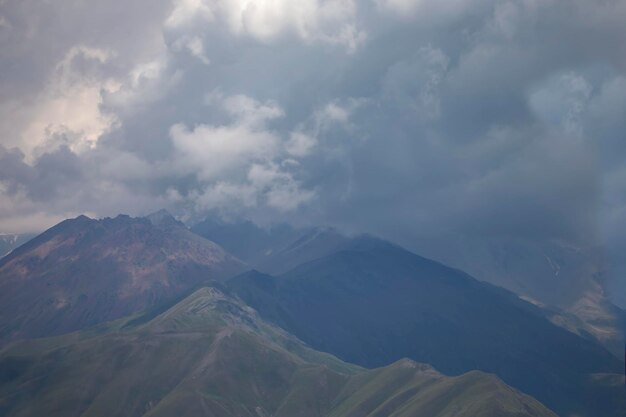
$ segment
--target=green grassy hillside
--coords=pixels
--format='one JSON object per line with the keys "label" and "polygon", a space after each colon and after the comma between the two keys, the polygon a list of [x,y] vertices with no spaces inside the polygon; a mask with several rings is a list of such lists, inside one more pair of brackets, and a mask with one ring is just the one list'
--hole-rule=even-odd
{"label": "green grassy hillside", "polygon": [[314,351],[284,331],[261,320],[253,310],[214,288],[203,288],[161,314],[146,322],[132,318],[119,320],[89,331],[52,338],[18,342],[0,352],[0,415],[8,417],[46,416],[50,417],[133,416],[297,417],[353,417],[476,416],[556,416],[537,401],[510,388],[494,376],[475,371],[458,377],[446,377],[427,366],[404,360],[387,367],[370,371],[345,363],[330,355]]}

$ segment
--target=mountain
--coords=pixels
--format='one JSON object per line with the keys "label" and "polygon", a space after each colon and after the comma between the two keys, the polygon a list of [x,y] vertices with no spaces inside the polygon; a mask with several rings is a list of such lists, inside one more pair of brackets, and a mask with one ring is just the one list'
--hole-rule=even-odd
{"label": "mountain", "polygon": [[45,416],[52,417],[134,416],[153,417],[167,416],[262,417],[413,417],[419,415],[434,417],[557,417],[536,400],[507,386],[495,376],[474,371],[457,377],[446,377],[428,366],[404,359],[386,367],[369,371],[340,361],[332,356],[314,351],[280,329],[263,321],[254,311],[216,288],[202,288],[161,314],[147,320],[141,317],[118,320],[93,330],[54,338],[20,342],[0,352],[0,414],[7,417]]}
{"label": "mountain", "polygon": [[272,274],[279,274],[287,271],[299,265],[332,253],[349,239],[333,228],[327,227],[318,227],[298,228],[285,224],[276,224],[269,227],[263,228],[248,220],[226,222],[215,217],[207,217],[204,221],[192,226],[191,230],[199,235],[217,243],[255,269]]}
{"label": "mountain", "polygon": [[573,246],[559,241],[548,241],[540,242],[524,239],[500,238],[477,238],[469,239],[459,238],[455,240],[448,239],[444,241],[430,240],[418,246],[432,258],[467,272],[477,278],[508,289],[540,305],[558,309],[554,322],[585,336],[595,338],[620,358],[623,354],[625,336],[620,323],[620,311],[612,303],[607,290],[606,254],[602,248]]}
{"label": "mountain", "polygon": [[62,222],[18,248],[0,260],[0,345],[14,339],[55,335],[81,329],[99,323],[119,318],[140,310],[179,298],[212,279],[219,279],[244,270],[243,264],[214,243],[199,237],[173,218],[162,212],[146,218],[133,218],[126,216],[97,220],[82,216]]}
{"label": "mountain", "polygon": [[262,263],[275,252],[290,244],[301,236],[304,231],[285,224],[277,224],[267,228],[263,228],[248,220],[227,222],[215,217],[208,217],[204,220],[192,226],[191,230],[195,233],[222,246],[227,251],[250,265],[257,266]]}
{"label": "mountain", "polygon": [[[508,289],[522,296],[528,301],[545,308],[554,323],[585,338],[598,341],[617,357],[622,358],[625,339],[620,309],[613,305],[606,294],[600,252],[594,248],[575,248],[559,242],[535,242],[508,239],[484,239],[479,241],[459,239],[452,242],[430,241],[420,246],[428,251],[436,259],[470,273],[474,277]],[[332,254],[349,242],[350,238],[330,227],[296,228],[283,224],[262,228],[249,221],[235,221],[227,222],[209,216],[202,222],[192,227],[193,231],[226,247],[228,251],[235,254],[256,270],[273,275],[282,274],[304,263]]]}
{"label": "mountain", "polygon": [[590,289],[583,293],[578,301],[566,309],[553,309],[545,305],[547,311],[553,311],[549,316],[552,322],[587,339],[598,341],[617,357],[622,359],[624,352],[626,329],[626,316],[623,310],[611,303],[605,295],[604,290],[599,282],[593,280],[590,284]]}
{"label": "mountain", "polygon": [[567,308],[576,303],[584,293],[592,289],[594,279],[598,279],[603,273],[603,257],[600,249],[593,247],[585,248],[572,246],[558,241],[538,242],[530,240],[505,238],[459,239],[449,242],[430,242],[424,245],[427,256],[467,272],[477,278],[511,290],[543,304]]}
{"label": "mountain", "polygon": [[7,255],[14,249],[25,243],[36,235],[30,234],[0,234],[0,258],[1,258]]}
{"label": "mountain", "polygon": [[280,274],[292,269],[297,266],[328,255],[336,251],[349,241],[349,239],[332,228],[317,227],[303,232],[297,239],[281,249],[273,251],[271,255],[266,257],[260,262],[255,265],[259,270],[265,271],[271,274]]}
{"label": "mountain", "polygon": [[291,332],[315,349],[331,353],[346,361],[367,367],[383,366],[405,357],[432,365],[446,374],[460,374],[475,369],[496,374],[508,384],[535,397],[563,416],[622,416],[626,406],[622,385],[604,384],[612,378],[599,378],[598,373],[620,379],[625,365],[598,344],[578,336],[550,322],[545,311],[507,291],[476,280],[462,272],[418,256],[390,243],[369,237],[352,239],[334,253],[303,265],[275,278],[255,271],[233,278],[228,282],[229,288],[263,316]]}

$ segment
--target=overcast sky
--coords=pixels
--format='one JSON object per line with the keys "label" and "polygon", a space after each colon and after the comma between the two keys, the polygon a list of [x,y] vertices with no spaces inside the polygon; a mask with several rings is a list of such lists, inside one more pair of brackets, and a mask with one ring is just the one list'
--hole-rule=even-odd
{"label": "overcast sky", "polygon": [[39,231],[64,218],[82,213],[95,216],[141,215],[164,207],[189,220],[213,211],[230,218],[245,217],[261,222],[282,221],[335,225],[353,231],[369,231],[405,241],[431,236],[508,237],[582,245],[605,244],[620,254],[626,239],[626,0],[298,0],[0,0],[0,232]]}

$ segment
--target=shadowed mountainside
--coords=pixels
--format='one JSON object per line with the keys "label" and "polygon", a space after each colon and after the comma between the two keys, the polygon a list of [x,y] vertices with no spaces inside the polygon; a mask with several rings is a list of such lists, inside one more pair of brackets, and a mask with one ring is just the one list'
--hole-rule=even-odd
{"label": "shadowed mountainside", "polygon": [[[600,248],[576,248],[557,242],[538,242],[504,239],[462,240],[430,239],[417,245],[428,257],[470,273],[474,277],[505,288],[550,311],[551,320],[556,324],[585,338],[598,341],[620,359],[623,355],[625,334],[619,309],[612,305],[606,294],[602,256]],[[204,221],[194,226],[193,231],[224,246],[230,252],[243,259],[256,270],[273,275],[282,274],[300,265],[332,254],[350,242],[350,238],[331,228],[295,228],[285,224],[264,228],[249,221],[222,221],[215,217],[207,217]]]}
{"label": "shadowed mountainside", "polygon": [[562,313],[556,315],[554,322],[563,326],[584,336],[590,336],[600,341],[619,357],[623,356],[625,338],[622,329],[619,309],[612,304],[606,289],[608,268],[605,251],[600,247],[577,247],[557,241],[542,242],[520,239],[490,238],[467,240],[460,238],[453,242],[439,242],[430,240],[421,245],[431,258],[439,260],[445,264],[459,268],[477,278],[508,289],[527,298],[533,302],[541,305],[558,308]]}
{"label": "shadowed mountainside", "polygon": [[431,364],[446,374],[458,374],[476,369],[496,374],[509,384],[537,398],[556,411],[566,415],[574,413],[584,416],[621,416],[625,406],[623,387],[589,383],[592,374],[621,374],[624,364],[598,344],[580,337],[551,323],[543,310],[502,289],[475,280],[464,273],[418,256],[399,247],[374,238],[365,237],[355,239],[333,254],[302,265],[279,277],[273,277],[253,271],[229,280],[229,288],[265,317],[291,332],[316,349],[334,354],[346,361],[369,367],[383,366],[404,357]]}
{"label": "shadowed mountainside", "polygon": [[250,221],[230,222],[223,221],[216,217],[207,217],[206,219],[192,226],[191,230],[201,236],[218,244],[230,253],[247,263],[256,267],[272,257],[276,252],[300,237],[303,231],[286,224],[280,224],[267,228],[262,228]]}
{"label": "shadowed mountainside", "polygon": [[263,228],[249,221],[231,222],[225,222],[213,217],[208,217],[203,221],[193,226],[192,231],[218,244],[256,269],[271,274],[278,274],[283,273],[299,265],[327,255],[335,251],[349,240],[333,228],[323,227],[295,228],[287,224],[278,224],[268,228]]}

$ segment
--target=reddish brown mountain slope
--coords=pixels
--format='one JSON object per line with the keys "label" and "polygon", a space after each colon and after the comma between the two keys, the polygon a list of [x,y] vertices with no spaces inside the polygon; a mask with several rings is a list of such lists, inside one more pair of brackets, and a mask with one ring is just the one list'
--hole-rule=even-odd
{"label": "reddish brown mountain slope", "polygon": [[16,339],[54,335],[76,330],[120,317],[179,298],[207,281],[223,278],[244,268],[243,264],[214,243],[195,235],[167,214],[160,213],[146,218],[133,218],[126,216],[96,220],[83,216],[60,223],[11,253],[0,261],[0,344]]}

